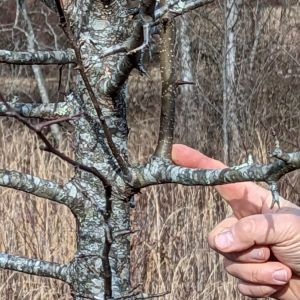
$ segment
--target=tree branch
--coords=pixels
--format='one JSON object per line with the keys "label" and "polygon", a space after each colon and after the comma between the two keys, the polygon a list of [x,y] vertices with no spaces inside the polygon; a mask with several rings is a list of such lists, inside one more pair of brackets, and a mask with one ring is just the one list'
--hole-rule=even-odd
{"label": "tree branch", "polygon": [[132,299],[149,299],[161,297],[171,293],[168,291],[164,292],[155,294],[148,294],[141,292],[131,292],[127,294],[120,297],[114,298],[111,300],[119,300],[131,298]]}
{"label": "tree branch", "polygon": [[[175,49],[174,44],[175,40],[174,21],[170,14],[166,13],[162,18],[160,26],[160,60],[161,82],[162,86],[160,126],[158,144],[154,154],[154,156],[160,156],[171,160],[171,149],[173,142],[174,121],[175,117],[176,80],[175,75],[174,53]],[[162,0],[161,5],[165,5],[168,0]]]}
{"label": "tree branch", "polygon": [[0,186],[11,188],[25,192],[36,196],[41,197],[64,204],[69,206],[66,200],[70,195],[70,189],[65,185],[60,184],[47,180],[27,174],[21,173],[17,171],[4,169],[0,169]]}
{"label": "tree branch", "polygon": [[[155,20],[157,20],[163,16],[163,15],[169,11],[178,15],[180,15],[197,8],[208,4],[214,1],[215,0],[190,0],[186,2],[184,7],[183,8],[177,7],[175,6],[181,1],[179,0],[170,0],[170,1],[163,5],[162,7],[155,11]],[[174,10],[170,11],[171,7]]]}
{"label": "tree branch", "polygon": [[[117,65],[116,71],[111,74],[111,77],[101,81],[99,87],[99,92],[108,95],[114,95],[118,93],[128,78],[131,72],[138,64],[139,58],[139,54],[135,54],[131,55],[126,55],[120,59]],[[128,52],[132,49],[136,48],[143,44],[143,25],[141,21],[137,21],[134,26],[133,32],[130,38],[119,47],[119,50],[122,50],[126,42],[126,52]],[[115,50],[111,47],[104,52],[109,53]]]}
{"label": "tree branch", "polygon": [[42,260],[32,259],[21,257],[0,253],[0,268],[16,271],[29,274],[34,275],[59,279],[63,281],[68,281],[68,275],[69,271],[68,269],[68,265],[51,262],[46,261]]}
{"label": "tree branch", "polygon": [[[79,107],[75,101],[73,101],[73,95],[71,94],[66,98],[69,98],[67,102],[59,102],[56,110],[53,115],[54,103],[45,104],[37,103],[25,103],[7,102],[12,109],[18,114],[23,117],[28,118],[37,118],[50,119],[54,119],[66,116],[74,115],[79,112]],[[6,106],[0,102],[0,116],[6,116],[8,111]]]}
{"label": "tree branch", "polygon": [[113,46],[106,50],[103,55],[108,56],[109,54],[123,52],[128,52],[128,55],[124,56],[118,63],[116,70],[109,79],[104,80],[101,84],[99,88],[101,92],[107,95],[113,95],[117,93],[121,88],[128,78],[133,68],[137,68],[141,73],[146,74],[146,73],[142,66],[140,50],[144,48],[149,44],[149,34],[153,18],[155,7],[156,1],[152,0],[141,0],[139,8],[139,15],[138,19],[134,25],[133,33],[129,39],[120,45]]}
{"label": "tree branch", "polygon": [[[149,39],[150,35],[158,33],[157,27],[155,28],[159,21],[152,22],[151,20],[147,22],[143,22],[142,25],[144,29],[144,40],[142,44],[137,47],[132,47],[132,41],[138,41],[141,33],[142,32],[138,31],[134,32],[130,38],[126,41],[120,44],[115,45],[107,49],[102,53],[101,57],[103,58],[114,54],[126,52],[130,55],[139,51],[145,48],[149,43]],[[210,3],[215,0],[191,0],[187,2],[183,8],[176,7],[180,0],[171,0],[161,8],[155,11],[154,15],[155,15],[154,19],[157,20],[163,16],[163,15],[168,12],[176,14],[174,17],[181,15],[187,12]],[[143,13],[141,7],[141,6],[128,10],[128,14],[133,16]],[[151,31],[151,27],[156,29],[152,30]],[[146,29],[147,31],[147,36],[145,34]],[[174,8],[173,11],[169,9]]]}
{"label": "tree branch", "polygon": [[19,52],[3,50],[0,50],[0,62],[9,64],[20,65],[57,65],[72,64],[76,64],[76,57],[73,49],[67,49],[60,51],[45,51],[27,52],[25,51]]}
{"label": "tree branch", "polygon": [[168,183],[177,183],[185,185],[196,185],[211,186],[250,181],[260,181],[268,183],[270,185],[273,197],[272,208],[276,202],[279,205],[278,191],[276,187],[277,183],[282,176],[295,170],[300,169],[300,152],[286,153],[282,152],[280,149],[276,148],[275,152],[271,153],[271,156],[281,159],[269,165],[262,165],[252,164],[251,160],[247,163],[229,168],[213,170],[192,169],[173,165],[171,161],[169,160],[158,157],[152,157],[151,162],[144,166],[133,169],[133,175],[136,180],[134,184],[134,188],[140,188],[155,184]]}

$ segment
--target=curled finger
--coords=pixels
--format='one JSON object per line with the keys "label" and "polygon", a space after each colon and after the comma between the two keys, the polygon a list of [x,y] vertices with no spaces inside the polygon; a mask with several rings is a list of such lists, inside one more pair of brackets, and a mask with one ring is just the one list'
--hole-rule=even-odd
{"label": "curled finger", "polygon": [[238,252],[226,253],[218,252],[221,254],[227,259],[238,263],[259,263],[266,262],[270,257],[270,250],[268,246],[255,246],[250,248],[243,251]]}
{"label": "curled finger", "polygon": [[283,286],[262,285],[250,283],[248,282],[240,281],[238,284],[238,289],[242,295],[247,296],[253,298],[266,298],[270,296],[284,288]]}
{"label": "curled finger", "polygon": [[287,284],[290,279],[292,275],[291,271],[288,267],[284,265],[279,262],[270,262],[272,261],[261,263],[239,263],[225,259],[224,262],[224,266],[227,272],[231,275],[245,282],[262,285],[271,285],[269,286],[278,285],[283,285]]}

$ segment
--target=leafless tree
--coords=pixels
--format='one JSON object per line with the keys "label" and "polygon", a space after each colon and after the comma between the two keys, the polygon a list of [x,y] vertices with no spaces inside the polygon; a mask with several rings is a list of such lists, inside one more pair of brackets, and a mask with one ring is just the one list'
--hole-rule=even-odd
{"label": "leafless tree", "polygon": [[[152,298],[165,295],[167,291],[156,294],[146,294],[130,286],[129,257],[129,237],[135,231],[130,228],[129,208],[134,205],[133,196],[144,187],[167,183],[210,186],[243,181],[263,181],[269,185],[273,195],[273,204],[280,204],[277,183],[283,175],[300,168],[300,152],[284,153],[274,132],[275,149],[269,155],[279,160],[267,165],[255,165],[250,156],[247,163],[221,170],[203,170],[180,167],[173,164],[171,158],[171,148],[173,143],[176,95],[178,87],[192,83],[192,77],[176,78],[174,57],[175,33],[174,18],[206,4],[212,0],[165,1],[161,0],[158,9],[154,0],[141,0],[138,7],[128,10],[121,1],[102,1],[80,0],[75,1],[41,0],[47,7],[58,14],[59,24],[73,48],[53,51],[18,52],[0,49],[0,59],[1,63],[35,65],[55,65],[74,64],[77,72],[76,87],[65,95],[64,102],[36,104],[12,102],[1,96],[0,115],[15,118],[38,135],[41,142],[40,149],[56,155],[75,167],[75,176],[65,185],[8,169],[0,169],[0,185],[30,193],[66,205],[73,213],[77,222],[77,251],[69,265],[15,256],[5,253],[0,253],[0,268],[59,279],[69,284],[75,299],[129,299]],[[151,51],[151,39],[153,34],[159,34],[159,43],[161,82],[161,112],[159,136],[156,149],[146,164],[133,166],[128,159],[127,150],[128,128],[126,118],[127,80],[134,67],[143,75],[147,75],[143,65],[144,52]],[[225,99],[236,95],[230,86],[234,78],[235,38],[234,28],[239,3],[228,0],[224,7],[226,41],[225,45],[224,82]],[[43,134],[43,128],[69,121],[75,131],[75,160],[58,151]],[[27,120],[31,118],[45,119],[40,123],[34,125]],[[185,33],[179,27],[179,36]],[[235,99],[232,104],[235,110]],[[225,110],[228,104],[224,102]]]}

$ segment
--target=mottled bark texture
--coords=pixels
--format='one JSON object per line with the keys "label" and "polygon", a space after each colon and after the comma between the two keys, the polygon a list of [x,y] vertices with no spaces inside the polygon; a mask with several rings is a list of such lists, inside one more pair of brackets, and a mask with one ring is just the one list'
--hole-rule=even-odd
{"label": "mottled bark texture", "polygon": [[[128,299],[151,298],[165,294],[150,295],[131,290],[129,269],[130,257],[130,233],[129,210],[131,197],[145,186],[170,182],[188,185],[212,185],[246,181],[264,181],[271,185],[274,201],[278,200],[276,183],[284,174],[300,168],[300,152],[292,153],[283,153],[276,142],[275,151],[270,155],[280,160],[265,166],[252,165],[251,160],[246,164],[222,170],[198,170],[179,167],[172,164],[170,156],[173,135],[175,86],[176,80],[173,70],[174,32],[172,16],[167,10],[179,2],[162,2],[159,10],[160,20],[153,19],[155,0],[142,0],[133,18],[121,2],[81,0],[76,1],[42,0],[50,9],[59,12],[61,24],[75,50],[64,56],[64,52],[41,55],[37,53],[28,54],[23,59],[21,54],[2,51],[2,61],[10,63],[39,64],[45,62],[56,64],[77,62],[76,68],[78,72],[76,88],[65,97],[65,102],[59,104],[54,112],[54,104],[25,104],[12,102],[8,104],[21,116],[28,118],[56,119],[66,116],[78,116],[69,121],[75,130],[75,151],[77,166],[75,176],[62,185],[25,174],[8,170],[0,170],[0,185],[24,191],[66,205],[77,219],[77,250],[73,259],[67,266],[59,264],[0,254],[0,267],[27,273],[61,279],[68,283],[75,299]],[[141,56],[138,50],[143,46],[147,51],[148,27],[160,23],[160,44],[162,80],[162,113],[160,134],[157,150],[147,165],[131,167],[127,155],[128,129],[126,119],[126,82],[132,68],[138,68],[141,63]],[[111,197],[107,197],[102,181],[90,168],[93,168],[106,177],[112,188]],[[6,104],[0,104],[0,115],[13,115]],[[186,5],[191,9],[209,1],[188,1]],[[185,12],[185,7],[176,7],[176,14]],[[120,52],[125,49],[115,45],[126,45],[126,54]]]}
{"label": "mottled bark texture", "polygon": [[27,52],[21,51],[23,52],[16,52],[4,50],[0,50],[0,62],[11,64],[22,65],[40,65],[57,64],[61,65],[66,64],[71,64],[69,63],[75,64],[76,62],[75,54],[73,49],[67,49],[60,51],[45,51]]}

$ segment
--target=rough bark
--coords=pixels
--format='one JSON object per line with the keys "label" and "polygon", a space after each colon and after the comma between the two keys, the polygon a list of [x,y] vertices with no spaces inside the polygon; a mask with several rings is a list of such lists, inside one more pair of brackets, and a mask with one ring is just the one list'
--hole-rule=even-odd
{"label": "rough bark", "polygon": [[75,54],[73,49],[66,49],[68,50],[56,51],[44,51],[26,52],[22,51],[18,52],[14,52],[5,50],[0,50],[0,62],[9,64],[22,65],[50,65],[52,64],[57,65],[72,64],[76,64]]}
{"label": "rough bark", "polygon": [[64,281],[68,281],[68,265],[65,265],[41,260],[31,259],[15,256],[0,253],[0,268],[7,269],[21,272],[34,275],[41,276],[57,278]]}

